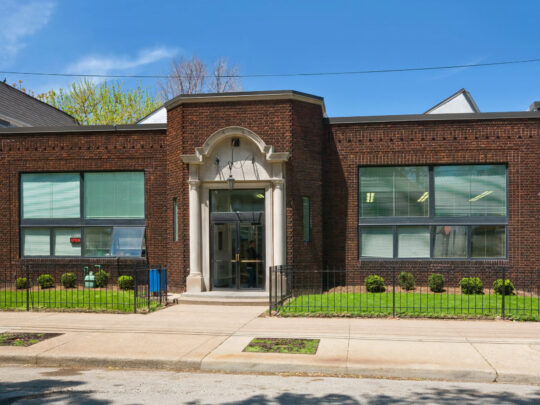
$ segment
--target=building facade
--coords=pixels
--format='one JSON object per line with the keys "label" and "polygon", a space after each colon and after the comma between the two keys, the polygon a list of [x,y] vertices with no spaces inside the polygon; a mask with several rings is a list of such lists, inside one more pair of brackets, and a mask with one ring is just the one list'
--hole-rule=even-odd
{"label": "building facade", "polygon": [[540,236],[540,112],[478,113],[326,118],[323,98],[293,91],[272,91],[181,96],[166,103],[167,123],[111,127],[68,126],[0,129],[0,187],[4,192],[0,204],[0,267],[16,267],[26,263],[55,263],[68,266],[85,258],[105,263],[127,257],[168,265],[170,287],[182,291],[267,291],[269,266],[287,264],[311,270],[329,266],[351,270],[375,271],[391,266],[402,269],[468,268],[479,272],[494,266],[507,265],[517,274],[538,275]]}

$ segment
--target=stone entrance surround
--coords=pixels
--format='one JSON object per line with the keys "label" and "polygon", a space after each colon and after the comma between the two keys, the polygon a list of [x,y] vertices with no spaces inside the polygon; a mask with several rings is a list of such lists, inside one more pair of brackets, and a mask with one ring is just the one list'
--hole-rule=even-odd
{"label": "stone entrance surround", "polygon": [[[231,175],[235,180],[234,187],[241,189],[265,188],[265,257],[266,267],[285,264],[285,216],[284,212],[285,196],[284,164],[289,158],[289,152],[274,152],[273,146],[267,145],[256,133],[241,127],[227,127],[214,132],[201,147],[195,148],[195,154],[182,155],[183,162],[189,165],[189,225],[190,272],[186,281],[187,293],[209,291],[211,266],[210,237],[209,231],[210,227],[209,193],[210,189],[221,189],[229,187],[227,180]],[[233,148],[231,145],[232,139],[239,139],[239,145]]]}

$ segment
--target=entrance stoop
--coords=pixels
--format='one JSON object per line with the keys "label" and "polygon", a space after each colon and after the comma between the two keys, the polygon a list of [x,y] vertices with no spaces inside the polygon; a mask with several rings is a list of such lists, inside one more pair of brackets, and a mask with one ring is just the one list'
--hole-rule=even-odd
{"label": "entrance stoop", "polygon": [[187,292],[180,295],[179,304],[186,304],[209,305],[233,305],[240,306],[244,305],[251,306],[269,306],[269,293],[266,291],[240,291],[210,291],[208,292]]}

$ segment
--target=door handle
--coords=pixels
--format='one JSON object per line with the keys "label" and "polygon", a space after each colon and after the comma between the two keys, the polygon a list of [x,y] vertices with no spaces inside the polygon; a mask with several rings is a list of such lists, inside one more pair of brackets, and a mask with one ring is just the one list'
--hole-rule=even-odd
{"label": "door handle", "polygon": [[237,262],[240,261],[240,255],[238,252],[236,255],[236,260]]}

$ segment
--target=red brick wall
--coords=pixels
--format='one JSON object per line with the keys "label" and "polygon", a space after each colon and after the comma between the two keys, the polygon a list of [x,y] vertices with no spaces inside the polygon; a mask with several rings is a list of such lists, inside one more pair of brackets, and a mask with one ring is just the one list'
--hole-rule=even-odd
{"label": "red brick wall", "polygon": [[[481,269],[503,264],[509,265],[514,273],[529,274],[540,274],[540,168],[540,121],[532,119],[507,119],[502,120],[345,124],[330,124],[325,148],[327,159],[323,159],[325,174],[324,195],[325,229],[324,241],[326,264],[349,269],[371,269],[375,272],[389,265],[402,269],[432,269],[451,266],[458,268]],[[503,163],[508,164],[509,248],[508,260],[497,261],[483,260],[459,261],[361,261],[358,257],[358,167],[366,165],[427,165],[450,164],[478,164],[483,163]]]}
{"label": "red brick wall", "polygon": [[[321,181],[321,167],[320,160],[323,128],[321,110],[320,106],[288,100],[270,101],[185,104],[168,112],[168,133],[167,137],[169,201],[171,205],[174,197],[178,198],[179,206],[179,243],[169,243],[169,267],[174,284],[181,288],[185,288],[185,279],[189,273],[189,219],[188,166],[181,161],[181,154],[193,154],[196,147],[202,146],[206,139],[217,130],[231,126],[243,127],[252,131],[262,138],[267,145],[273,145],[275,152],[291,152],[291,157],[286,166],[287,210],[287,261],[292,264],[297,261],[319,265],[322,258]],[[302,195],[310,196],[312,200],[313,214],[314,242],[307,244],[302,241],[301,217],[302,213]],[[168,240],[172,241],[172,232]]]}
{"label": "red brick wall", "polygon": [[[166,264],[167,256],[167,230],[169,225],[163,213],[166,208],[165,197],[167,193],[166,174],[165,131],[153,131],[121,132],[89,132],[46,134],[0,134],[0,187],[2,194],[0,201],[0,270],[9,266],[17,267],[21,262],[30,262],[36,259],[21,259],[19,252],[20,241],[19,220],[19,183],[20,173],[29,172],[140,170],[145,172],[146,239],[148,260],[153,264]],[[50,258],[39,261],[50,263],[68,263],[70,260]]]}

